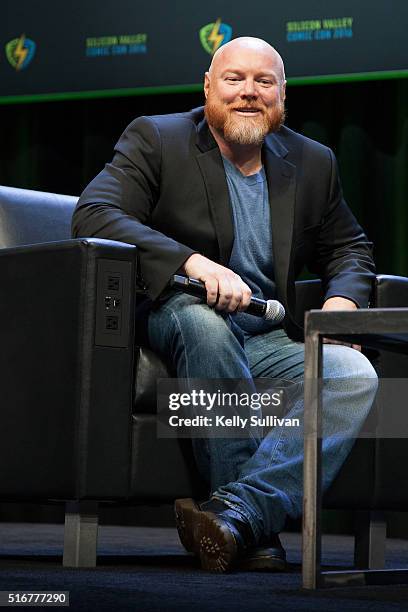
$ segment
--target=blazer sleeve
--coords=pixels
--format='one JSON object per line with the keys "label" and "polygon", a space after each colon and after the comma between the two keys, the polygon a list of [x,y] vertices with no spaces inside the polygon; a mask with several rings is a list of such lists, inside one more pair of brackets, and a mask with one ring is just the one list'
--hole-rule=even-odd
{"label": "blazer sleeve", "polygon": [[122,135],[115,147],[115,154],[112,161],[94,178],[81,195],[73,215],[72,224],[72,237],[97,237],[129,243],[137,246],[141,273],[150,298],[156,299],[165,288],[170,278],[183,264],[194,251],[190,248],[178,242],[149,226],[151,215],[160,194],[161,141],[159,131],[151,118],[141,117],[131,123]]}
{"label": "blazer sleeve", "polygon": [[331,166],[331,174],[327,208],[324,215],[318,237],[315,253],[316,258],[313,264],[309,266],[312,272],[317,273],[322,280],[325,299],[336,296],[348,298],[355,302],[358,307],[367,307],[375,276],[375,267],[372,255],[372,244],[368,239],[344,200],[336,162],[333,152],[329,150]]}

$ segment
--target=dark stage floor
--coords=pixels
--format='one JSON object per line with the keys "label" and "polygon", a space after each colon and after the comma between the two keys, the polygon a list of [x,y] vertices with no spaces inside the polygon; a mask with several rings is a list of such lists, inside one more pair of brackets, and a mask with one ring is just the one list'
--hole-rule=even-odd
{"label": "dark stage floor", "polygon": [[[102,526],[99,533],[98,564],[95,569],[75,570],[61,568],[63,525],[46,525],[1,523],[0,528],[0,590],[70,590],[70,610],[109,611],[133,610],[138,611],[206,611],[210,612],[287,611],[396,611],[408,610],[408,586],[338,588],[307,593],[301,589],[300,566],[301,535],[292,533],[282,534],[282,541],[287,550],[290,565],[288,573],[276,574],[238,572],[225,575],[215,575],[199,570],[194,558],[184,552],[178,540],[175,528],[159,528]],[[351,566],[353,539],[348,536],[324,536],[323,560],[326,565]],[[408,567],[408,540],[389,539],[387,549],[387,567]]]}

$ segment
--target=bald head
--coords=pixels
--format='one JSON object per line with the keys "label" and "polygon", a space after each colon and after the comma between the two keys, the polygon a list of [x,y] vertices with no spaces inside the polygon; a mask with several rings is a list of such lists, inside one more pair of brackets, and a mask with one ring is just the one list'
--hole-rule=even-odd
{"label": "bald head", "polygon": [[221,71],[228,62],[234,61],[234,57],[244,58],[255,53],[264,56],[266,60],[273,64],[280,78],[281,82],[285,82],[285,76],[283,60],[277,51],[268,43],[261,39],[253,37],[239,37],[218,48],[213,57],[208,71],[209,75]]}
{"label": "bald head", "polygon": [[280,128],[284,120],[285,80],[283,63],[281,57],[273,47],[261,39],[249,37],[235,39],[219,48],[214,55],[209,71],[205,73],[204,86],[206,119],[219,145],[228,143],[228,146],[252,146],[259,149],[266,135]]}

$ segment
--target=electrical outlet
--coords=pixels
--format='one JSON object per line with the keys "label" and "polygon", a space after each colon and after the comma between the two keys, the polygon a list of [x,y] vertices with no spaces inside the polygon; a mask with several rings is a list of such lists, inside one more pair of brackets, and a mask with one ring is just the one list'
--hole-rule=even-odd
{"label": "electrical outlet", "polygon": [[97,267],[96,323],[95,328],[95,342],[96,346],[115,347],[127,347],[129,342],[130,320],[131,287],[133,280],[133,264],[128,261],[100,258]]}
{"label": "electrical outlet", "polygon": [[106,316],[105,321],[105,329],[108,331],[120,331],[120,321],[118,316]]}
{"label": "electrical outlet", "polygon": [[118,275],[110,274],[108,273],[107,277],[106,286],[107,291],[110,292],[121,293],[121,278],[119,274]]}

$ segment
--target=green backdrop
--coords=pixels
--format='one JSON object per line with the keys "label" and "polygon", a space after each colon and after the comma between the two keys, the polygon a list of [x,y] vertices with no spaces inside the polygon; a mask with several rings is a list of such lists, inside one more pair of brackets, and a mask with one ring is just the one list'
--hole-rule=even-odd
{"label": "green backdrop", "polygon": [[[408,79],[389,80],[288,87],[287,97],[287,126],[332,147],[338,158],[344,191],[347,201],[375,245],[375,256],[379,273],[408,274]],[[0,107],[1,152],[0,157],[0,184],[78,195],[86,184],[112,156],[112,147],[128,123],[136,116],[187,110],[202,103],[202,93],[191,93],[35,103]]]}

